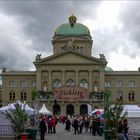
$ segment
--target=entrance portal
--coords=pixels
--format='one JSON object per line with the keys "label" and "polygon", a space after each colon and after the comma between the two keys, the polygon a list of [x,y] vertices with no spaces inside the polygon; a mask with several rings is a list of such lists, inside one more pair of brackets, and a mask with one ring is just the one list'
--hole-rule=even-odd
{"label": "entrance portal", "polygon": [[88,106],[86,104],[82,104],[80,107],[80,113],[81,115],[88,114]]}
{"label": "entrance portal", "polygon": [[66,108],[66,114],[69,115],[67,114],[71,115],[74,115],[74,106],[72,104],[68,104]]}
{"label": "entrance portal", "polygon": [[60,105],[56,104],[54,105],[53,106],[53,113],[54,115],[62,113],[61,112],[61,110]]}

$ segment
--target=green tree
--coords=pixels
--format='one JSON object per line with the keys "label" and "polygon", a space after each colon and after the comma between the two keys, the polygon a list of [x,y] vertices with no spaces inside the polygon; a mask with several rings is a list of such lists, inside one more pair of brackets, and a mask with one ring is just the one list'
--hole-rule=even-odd
{"label": "green tree", "polygon": [[34,102],[37,96],[37,91],[36,90],[32,90],[32,99]]}
{"label": "green tree", "polygon": [[3,112],[3,113],[10,122],[13,130],[17,136],[19,136],[21,132],[22,133],[23,133],[25,128],[25,126],[27,122],[28,116],[25,111],[19,103],[15,103],[14,105],[15,109],[10,108],[5,112]]}
{"label": "green tree", "polygon": [[123,113],[124,105],[123,106],[123,101],[121,100],[116,100],[116,102],[112,105],[110,102],[109,98],[110,94],[109,91],[105,91],[104,96],[104,105],[105,119],[106,123],[105,124],[105,135],[108,137],[105,139],[111,140],[109,139],[114,139],[116,138],[116,134],[118,133],[116,133],[119,123],[119,121],[124,119],[126,117],[127,113],[128,112]]}

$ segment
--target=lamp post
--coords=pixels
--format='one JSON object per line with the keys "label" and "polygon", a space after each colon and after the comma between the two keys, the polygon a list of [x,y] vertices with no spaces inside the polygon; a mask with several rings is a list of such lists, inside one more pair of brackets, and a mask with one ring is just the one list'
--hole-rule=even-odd
{"label": "lamp post", "polygon": [[54,98],[54,102],[53,113],[54,115],[57,114],[57,106],[56,108],[57,104],[57,100],[55,99]]}
{"label": "lamp post", "polygon": [[54,105],[57,105],[57,100],[55,98],[54,103]]}

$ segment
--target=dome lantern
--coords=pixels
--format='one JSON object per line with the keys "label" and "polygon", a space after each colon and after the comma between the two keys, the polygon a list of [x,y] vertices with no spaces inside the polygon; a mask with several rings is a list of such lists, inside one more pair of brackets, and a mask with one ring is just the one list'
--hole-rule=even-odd
{"label": "dome lantern", "polygon": [[77,19],[75,15],[74,17],[73,13],[69,18],[69,22],[71,26],[72,28],[76,22]]}
{"label": "dome lantern", "polygon": [[88,28],[88,27],[80,23],[75,22],[77,21],[77,20],[76,16],[72,15],[67,19],[69,19],[69,23],[65,23],[60,25],[60,26],[56,28],[55,33],[54,35],[57,36],[85,36],[92,37],[90,36],[90,32]]}

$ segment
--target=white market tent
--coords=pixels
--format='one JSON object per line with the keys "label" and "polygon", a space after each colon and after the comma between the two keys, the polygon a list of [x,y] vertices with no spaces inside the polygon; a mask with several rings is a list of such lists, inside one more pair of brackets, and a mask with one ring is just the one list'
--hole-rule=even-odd
{"label": "white market tent", "polygon": [[88,114],[91,115],[92,107],[90,104],[87,104],[88,108]]}
{"label": "white market tent", "polygon": [[125,117],[140,117],[140,107],[137,105],[124,105],[124,108],[123,113],[127,112],[127,116]]}
{"label": "white market tent", "polygon": [[51,112],[46,108],[46,107],[44,103],[42,107],[39,111],[39,113],[46,114],[47,115],[51,115],[53,113]]}
{"label": "white market tent", "polygon": [[29,106],[27,103],[21,103],[18,99],[17,101],[11,104],[8,104],[8,105],[1,108],[0,107],[0,112],[4,112],[9,110],[10,109],[15,109],[15,106],[14,106],[17,102],[20,106],[21,104],[22,109],[25,109],[25,112],[29,115],[33,115],[35,112],[35,110],[30,107]]}
{"label": "white market tent", "polygon": [[99,111],[99,112],[103,113],[104,111],[104,109],[96,109],[92,111],[89,113],[93,114]]}
{"label": "white market tent", "polygon": [[38,112],[34,109],[30,107],[29,106],[26,102],[25,106],[25,110],[28,115],[32,115],[37,113]]}
{"label": "white market tent", "polygon": [[[140,107],[137,105],[124,105],[124,109],[122,113],[123,115],[126,111],[127,113],[126,117],[131,118],[135,118],[133,117],[137,118],[135,117],[140,117]],[[104,110],[105,109],[96,109],[92,111],[91,114],[93,114],[98,111],[102,112],[103,114]]]}

